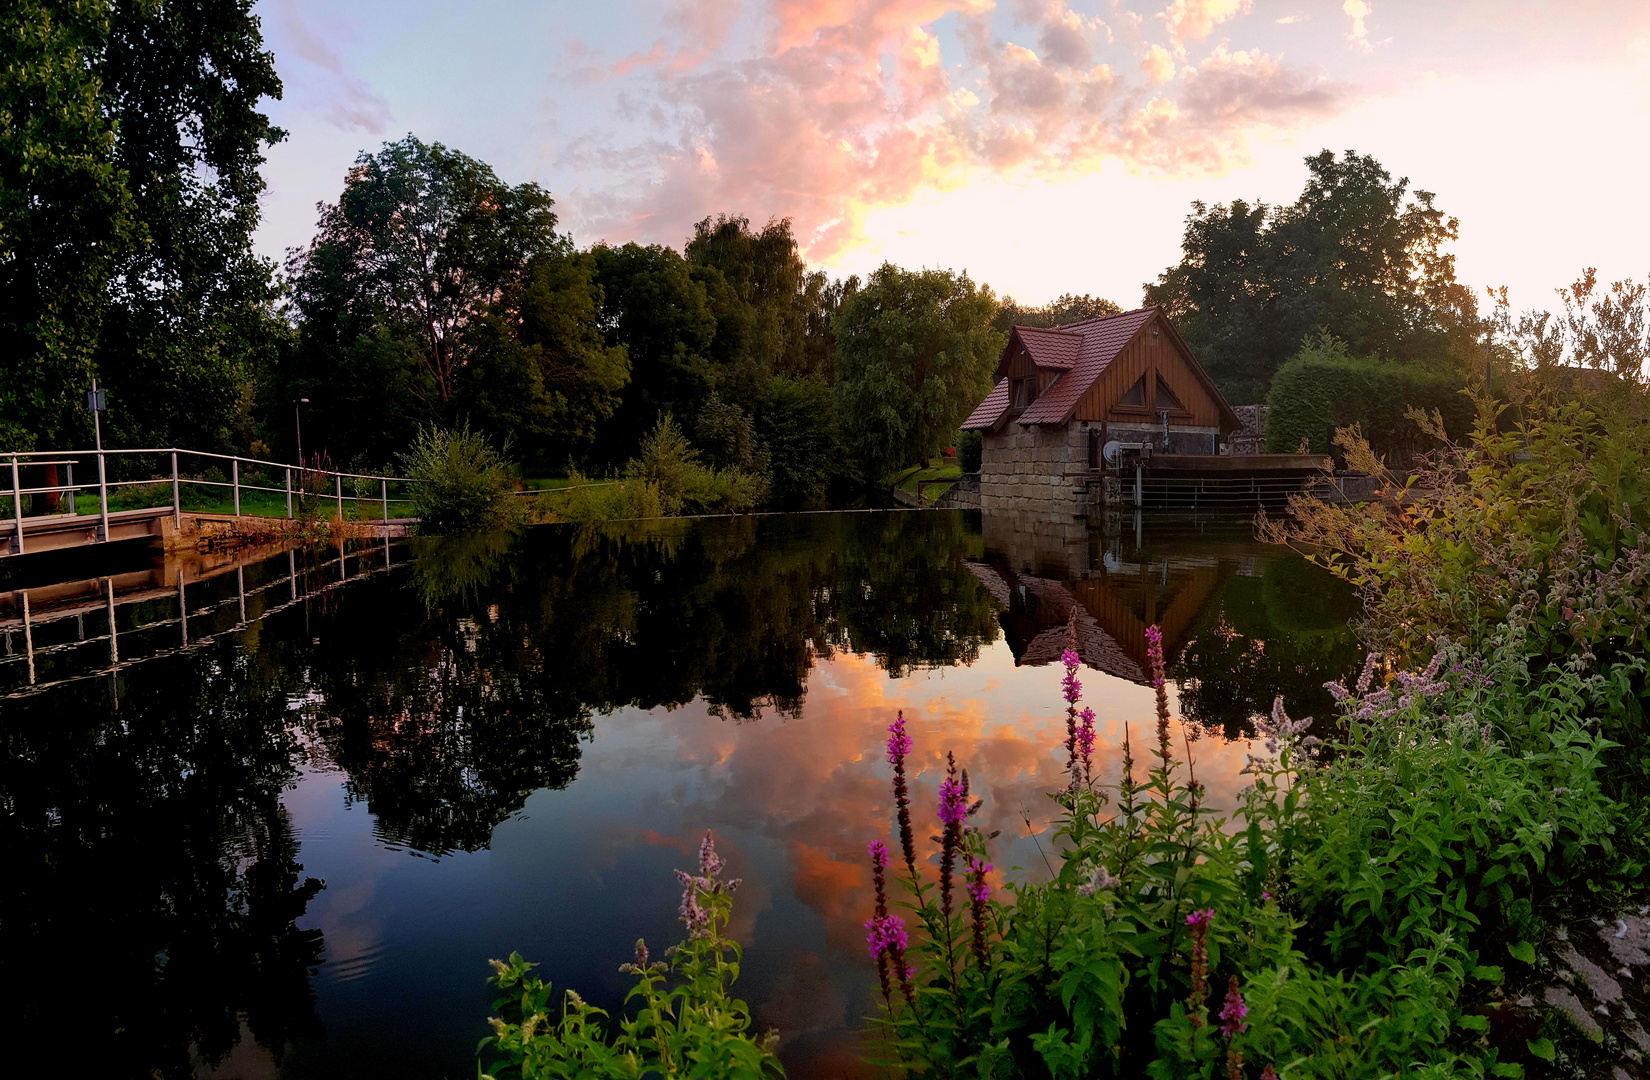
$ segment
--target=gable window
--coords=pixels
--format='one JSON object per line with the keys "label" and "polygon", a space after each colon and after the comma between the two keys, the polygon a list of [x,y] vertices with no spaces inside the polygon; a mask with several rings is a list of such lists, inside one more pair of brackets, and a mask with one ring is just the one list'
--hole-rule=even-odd
{"label": "gable window", "polygon": [[1171,389],[1166,381],[1159,375],[1156,388],[1156,407],[1158,411],[1186,412],[1185,407]]}
{"label": "gable window", "polygon": [[1146,376],[1142,375],[1121,397],[1118,404],[1125,407],[1145,408],[1147,404],[1145,393],[1146,388],[1145,383]]}

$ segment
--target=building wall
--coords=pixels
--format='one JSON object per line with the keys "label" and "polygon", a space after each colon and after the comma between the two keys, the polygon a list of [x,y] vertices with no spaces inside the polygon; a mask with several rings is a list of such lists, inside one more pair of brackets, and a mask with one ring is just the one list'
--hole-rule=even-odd
{"label": "building wall", "polygon": [[[1074,421],[1060,427],[1046,426],[1025,429],[1010,420],[1000,431],[984,431],[978,505],[983,510],[1008,510],[1059,518],[1081,515],[1100,500],[1100,477],[1088,470],[1090,429],[1101,430],[1101,424]],[[1103,431],[1104,437],[1126,443],[1148,443],[1157,453],[1214,454],[1219,440],[1218,427],[1171,426],[1166,440],[1161,425],[1107,424]]]}
{"label": "building wall", "polygon": [[1083,514],[1089,501],[1089,486],[1085,479],[1066,475],[1087,469],[1088,433],[1077,424],[1026,429],[1011,421],[998,431],[983,432],[982,464],[980,475],[980,509],[995,509],[1068,516]]}

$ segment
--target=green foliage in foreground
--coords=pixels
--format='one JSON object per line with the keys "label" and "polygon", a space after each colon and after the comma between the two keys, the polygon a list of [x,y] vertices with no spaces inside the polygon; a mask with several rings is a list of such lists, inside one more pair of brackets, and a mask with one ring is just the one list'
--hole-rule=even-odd
{"label": "green foliage in foreground", "polygon": [[1460,377],[1452,373],[1351,355],[1340,341],[1324,336],[1309,342],[1276,372],[1267,397],[1266,448],[1269,453],[1293,453],[1305,441],[1311,453],[1329,453],[1333,430],[1357,424],[1376,452],[1401,465],[1430,443],[1407,415],[1412,407],[1439,414],[1447,430],[1458,435],[1469,431],[1473,410]]}
{"label": "green foliage in foreground", "polygon": [[421,430],[411,451],[401,459],[413,484],[412,490],[414,509],[422,527],[433,532],[444,532],[463,527],[500,523],[511,515],[513,477],[507,462],[485,437],[464,425],[450,431],[432,427]]}
{"label": "green foliage in foreground", "polygon": [[540,1080],[593,1077],[626,1080],[643,1077],[709,1077],[750,1080],[784,1075],[773,1052],[774,1036],[753,1037],[747,1004],[728,995],[728,987],[739,975],[740,948],[725,932],[731,909],[731,894],[739,881],[721,879],[722,865],[708,833],[701,847],[700,874],[677,873],[684,889],[682,912],[689,939],[666,952],[670,962],[651,962],[644,942],[638,940],[635,961],[620,968],[636,978],[625,1000],[635,1011],[611,1025],[606,1011],[589,1006],[571,989],[556,993],[515,953],[506,962],[494,960],[494,1033],[479,1048],[494,1059],[482,1074],[483,1080]]}
{"label": "green foliage in foreground", "polygon": [[[1190,765],[1190,745],[1173,746],[1162,693],[1154,764],[1139,781],[1128,742],[1117,786],[1097,785],[1083,748],[1092,715],[1072,713],[1071,785],[1058,793],[1060,862],[1053,881],[1011,885],[1012,905],[988,899],[987,837],[964,823],[980,804],[961,809],[941,840],[939,884],[910,859],[901,875],[920,925],[909,953],[899,953],[904,928],[883,937],[886,1045],[910,1075],[1231,1077],[1519,1076],[1522,1068],[1483,1038],[1509,946],[1533,933],[1540,904],[1562,888],[1587,888],[1605,866],[1632,873],[1614,849],[1615,807],[1597,778],[1611,744],[1584,719],[1588,698],[1582,679],[1521,705],[1527,677],[1511,657],[1486,676],[1459,664],[1445,672],[1442,653],[1425,672],[1395,674],[1384,688],[1344,691],[1339,732],[1322,744],[1278,706],[1262,730],[1267,753],[1250,761],[1254,782],[1231,818],[1209,812]],[[949,880],[968,866],[969,897],[953,899]],[[877,920],[893,919],[880,889]],[[966,775],[949,780],[968,799]]]}

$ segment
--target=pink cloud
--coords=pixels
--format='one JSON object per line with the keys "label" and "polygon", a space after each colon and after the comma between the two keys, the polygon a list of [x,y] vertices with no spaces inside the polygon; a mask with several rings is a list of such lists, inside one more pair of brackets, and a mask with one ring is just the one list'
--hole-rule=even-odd
{"label": "pink cloud", "polygon": [[[570,198],[571,216],[586,236],[679,243],[697,219],[719,211],[791,217],[809,258],[824,259],[855,242],[868,211],[960,185],[976,170],[1069,177],[1117,159],[1128,167],[1177,174],[1223,171],[1244,160],[1252,133],[1312,122],[1342,107],[1348,88],[1257,51],[1229,51],[1224,42],[1200,59],[1184,58],[1185,43],[1248,11],[1248,0],[1174,0],[1155,27],[1171,32],[1167,44],[1146,39],[1154,25],[1119,9],[1106,22],[1074,12],[1059,0],[1020,0],[1008,32],[987,0],[773,0],[764,13],[757,56],[708,59],[726,45],[739,0],[716,0],[708,5],[672,7],[665,38],[610,67],[612,75],[648,81],[624,94],[631,115],[656,126],[658,137],[621,149],[595,137],[566,149],[567,160],[613,168],[615,176],[646,176]],[[1127,63],[1095,62],[1109,51]]]}

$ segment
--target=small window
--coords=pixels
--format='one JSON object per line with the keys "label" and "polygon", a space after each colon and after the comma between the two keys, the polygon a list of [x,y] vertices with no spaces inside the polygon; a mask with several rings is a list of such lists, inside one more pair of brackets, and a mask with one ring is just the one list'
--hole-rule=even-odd
{"label": "small window", "polygon": [[1015,379],[1012,383],[1012,407],[1016,409],[1023,409],[1027,405],[1026,396],[1027,387],[1025,379]]}
{"label": "small window", "polygon": [[1121,406],[1144,408],[1146,404],[1145,391],[1145,378],[1143,374],[1123,395],[1119,402]]}
{"label": "small window", "polygon": [[1185,411],[1184,406],[1169,387],[1166,381],[1159,376],[1157,381],[1156,398],[1156,405],[1159,410],[1178,411]]}

